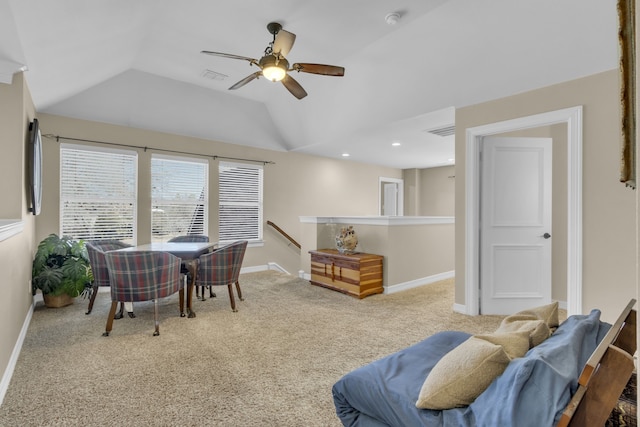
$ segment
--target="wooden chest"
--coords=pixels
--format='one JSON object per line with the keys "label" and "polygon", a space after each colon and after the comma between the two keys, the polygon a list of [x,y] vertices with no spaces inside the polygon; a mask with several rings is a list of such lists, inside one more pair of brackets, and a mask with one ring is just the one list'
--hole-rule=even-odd
{"label": "wooden chest", "polygon": [[310,251],[311,257],[311,284],[328,288],[360,298],[383,292],[383,256],[363,253],[343,254],[334,249],[323,249],[315,251]]}

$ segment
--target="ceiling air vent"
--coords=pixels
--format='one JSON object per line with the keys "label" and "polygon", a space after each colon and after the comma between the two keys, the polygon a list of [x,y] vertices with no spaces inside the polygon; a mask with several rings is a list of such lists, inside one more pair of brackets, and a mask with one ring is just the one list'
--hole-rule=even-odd
{"label": "ceiling air vent", "polygon": [[455,134],[455,125],[449,125],[441,127],[432,129],[430,129],[423,131],[429,133],[443,137],[450,136]]}
{"label": "ceiling air vent", "polygon": [[202,72],[201,76],[207,79],[215,80],[219,80],[220,81],[225,80],[228,76],[224,74],[223,74],[212,70],[206,69]]}

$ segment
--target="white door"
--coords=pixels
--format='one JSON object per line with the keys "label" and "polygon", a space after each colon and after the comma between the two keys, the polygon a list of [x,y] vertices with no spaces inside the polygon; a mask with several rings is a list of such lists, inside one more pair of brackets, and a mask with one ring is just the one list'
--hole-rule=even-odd
{"label": "white door", "polygon": [[383,216],[397,216],[397,205],[398,185],[395,183],[385,183],[383,189],[384,193],[383,202]]}
{"label": "white door", "polygon": [[508,314],[551,302],[551,182],[552,140],[548,138],[519,138],[485,137],[483,141],[481,156],[480,211],[480,310],[482,314]]}

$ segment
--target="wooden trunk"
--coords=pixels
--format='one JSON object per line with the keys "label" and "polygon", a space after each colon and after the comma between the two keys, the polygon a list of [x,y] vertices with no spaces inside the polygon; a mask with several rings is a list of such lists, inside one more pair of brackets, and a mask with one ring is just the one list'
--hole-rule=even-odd
{"label": "wooden trunk", "polygon": [[323,249],[315,251],[310,251],[311,257],[311,284],[328,288],[360,298],[383,292],[383,256],[363,253],[343,254],[334,249]]}

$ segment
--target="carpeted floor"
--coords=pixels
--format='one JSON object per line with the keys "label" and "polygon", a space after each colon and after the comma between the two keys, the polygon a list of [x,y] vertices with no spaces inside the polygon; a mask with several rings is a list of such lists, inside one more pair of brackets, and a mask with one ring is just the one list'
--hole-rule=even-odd
{"label": "carpeted floor", "polygon": [[453,281],[449,280],[390,295],[376,295],[360,300],[316,286],[292,276],[268,271],[241,275],[241,284],[246,301],[238,301],[238,313],[231,312],[226,288],[216,288],[217,298],[194,302],[196,319],[178,317],[177,295],[160,302],[160,337],[153,337],[153,303],[135,304],[136,319],[116,320],[110,337],[102,337],[110,302],[108,293],[99,293],[92,315],[84,315],[88,301],[79,299],[72,306],[51,310],[38,303],[16,368],[0,411],[0,426],[339,426],[332,401],[331,387],[336,380],[351,370],[416,342],[438,331],[452,329],[476,333],[494,331],[502,316],[466,316],[453,312]]}

